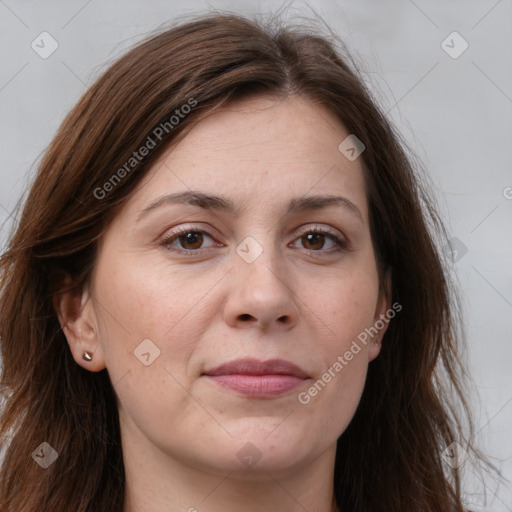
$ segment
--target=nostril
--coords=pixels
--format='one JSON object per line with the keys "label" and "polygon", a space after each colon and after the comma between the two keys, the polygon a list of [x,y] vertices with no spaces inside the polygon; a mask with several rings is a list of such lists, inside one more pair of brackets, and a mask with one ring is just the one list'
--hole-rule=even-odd
{"label": "nostril", "polygon": [[251,315],[249,314],[242,314],[240,317],[241,319],[245,321],[245,320],[249,320],[251,319]]}

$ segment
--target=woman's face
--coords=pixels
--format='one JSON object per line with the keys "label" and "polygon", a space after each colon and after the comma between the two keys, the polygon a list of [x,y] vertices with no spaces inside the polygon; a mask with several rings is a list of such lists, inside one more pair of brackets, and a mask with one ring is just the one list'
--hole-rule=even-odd
{"label": "woman's face", "polygon": [[[349,134],[328,110],[295,96],[283,101],[260,98],[234,103],[199,123],[151,169],[107,230],[101,244],[85,311],[97,343],[93,363],[80,362],[85,368],[107,369],[117,394],[123,440],[138,457],[166,457],[203,470],[253,472],[260,470],[284,474],[323,456],[334,457],[335,443],[352,419],[362,394],[369,362],[378,355],[383,329],[374,337],[361,335],[378,321],[390,306],[380,289],[369,226],[368,207],[360,158],[349,158],[338,147]],[[341,197],[328,203],[317,198]]]}

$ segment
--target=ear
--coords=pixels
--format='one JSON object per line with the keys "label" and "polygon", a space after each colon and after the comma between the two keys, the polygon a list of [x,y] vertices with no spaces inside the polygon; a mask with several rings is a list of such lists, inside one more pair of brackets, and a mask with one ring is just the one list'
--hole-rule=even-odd
{"label": "ear", "polygon": [[391,269],[390,267],[386,272],[384,278],[380,284],[380,288],[374,316],[373,329],[378,331],[372,338],[372,342],[369,349],[369,361],[371,361],[379,355],[382,345],[382,340],[391,320],[389,313],[391,309],[392,290]]}
{"label": "ear", "polygon": [[[86,369],[93,372],[101,371],[106,367],[102,348],[99,342],[98,327],[93,301],[86,286],[83,290],[78,290],[70,276],[66,275],[61,283],[61,290],[53,294],[52,300],[59,322],[67,340],[71,352],[76,363]],[[91,361],[84,360],[83,356],[86,351],[93,355]]]}

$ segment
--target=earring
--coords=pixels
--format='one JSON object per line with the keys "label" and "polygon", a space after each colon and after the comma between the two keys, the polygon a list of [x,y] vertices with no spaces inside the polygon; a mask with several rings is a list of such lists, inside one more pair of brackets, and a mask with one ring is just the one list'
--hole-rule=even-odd
{"label": "earring", "polygon": [[92,353],[87,351],[84,351],[82,357],[84,360],[89,362],[92,361]]}

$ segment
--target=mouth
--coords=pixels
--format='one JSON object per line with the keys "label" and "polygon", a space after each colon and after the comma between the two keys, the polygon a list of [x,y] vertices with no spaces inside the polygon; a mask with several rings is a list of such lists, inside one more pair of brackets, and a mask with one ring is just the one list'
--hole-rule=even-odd
{"label": "mouth", "polygon": [[253,398],[273,398],[289,393],[301,385],[310,378],[305,371],[296,365],[286,360],[276,359],[261,361],[254,359],[239,359],[221,365],[210,370],[206,370],[203,375],[213,382],[222,387]]}

